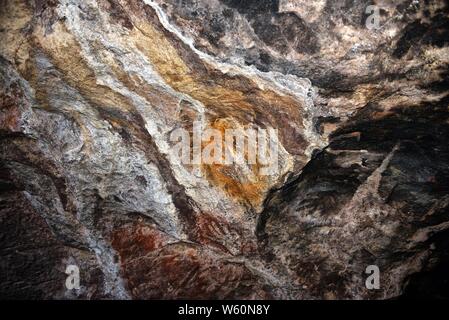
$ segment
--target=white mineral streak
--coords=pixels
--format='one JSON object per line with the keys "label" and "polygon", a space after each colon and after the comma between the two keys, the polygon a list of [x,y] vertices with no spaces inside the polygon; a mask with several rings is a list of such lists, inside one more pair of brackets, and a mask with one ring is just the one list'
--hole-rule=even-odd
{"label": "white mineral streak", "polygon": [[[201,210],[213,212],[220,212],[231,221],[242,217],[245,212],[244,208],[227,197],[220,189],[213,187],[195,171],[191,172],[184,167],[178,156],[173,153],[168,140],[169,134],[175,127],[168,115],[159,113],[145,98],[130,90],[117,79],[108,67],[108,61],[114,60],[123,66],[124,72],[135,75],[150,85],[157,86],[177,101],[188,100],[198,114],[198,120],[205,122],[205,108],[200,102],[185,94],[176,91],[165,82],[152,66],[150,61],[129,41],[123,36],[127,31],[115,25],[112,28],[107,19],[107,13],[101,11],[96,1],[90,0],[86,1],[80,6],[78,1],[63,0],[57,8],[59,16],[66,17],[65,25],[81,46],[82,55],[95,73],[97,84],[106,86],[131,100],[137,110],[145,120],[146,128],[155,141],[160,153],[166,155],[177,181],[186,188],[186,192],[198,205]],[[117,194],[124,212],[137,212],[151,216],[167,233],[179,239],[184,238],[177,216],[177,212],[172,199],[158,170],[153,164],[148,164],[144,154],[135,150],[131,153],[122,147],[118,135],[111,132],[109,124],[99,121],[82,97],[77,92],[70,92],[71,98],[76,97],[77,103],[69,103],[60,97],[52,97],[49,91],[53,105],[64,110],[68,104],[86,117],[82,117],[83,124],[89,131],[92,138],[90,149],[97,153],[94,162],[85,157],[83,161],[73,161],[71,166],[67,169],[73,177],[85,172],[87,167],[89,172],[81,176],[90,177],[89,185],[96,186],[102,198],[107,198]],[[254,68],[223,63],[195,48],[192,40],[182,35],[177,28],[170,24],[166,15],[155,2],[145,0],[156,12],[159,19],[163,26],[183,42],[204,61],[225,73],[245,76],[255,81],[261,89],[271,89],[295,97],[298,101],[298,105],[303,105],[305,135],[310,144],[305,153],[310,156],[312,149],[323,146],[325,142],[315,133],[310,119],[315,111],[310,93],[313,89],[309,80],[273,72],[263,73]],[[118,266],[114,261],[114,252],[98,235],[86,230],[86,238],[96,255],[105,275],[105,290],[118,298],[129,298],[118,272]],[[80,221],[87,219],[92,213],[92,208],[84,206],[85,190],[81,189],[85,182],[78,184],[74,178],[72,189],[77,201]],[[292,167],[293,160],[281,144],[279,150],[283,165],[279,176]],[[84,7],[98,17],[92,21],[80,19]],[[147,188],[135,185],[135,176],[144,176],[147,182]],[[73,144],[72,150],[64,153],[75,157],[82,146]],[[99,54],[93,46],[95,42],[100,43],[105,49]],[[109,179],[121,181],[120,185],[104,182]],[[111,185],[115,186],[112,191],[103,187]],[[97,123],[104,123],[100,128]],[[64,88],[63,92],[71,89]]]}
{"label": "white mineral streak", "polygon": [[[75,233],[80,233],[81,239],[92,249],[103,272],[104,278],[104,292],[116,298],[123,299],[130,299],[120,276],[119,266],[114,260],[115,252],[107,242],[98,233],[89,227],[89,223],[82,223],[86,215],[92,216],[93,212],[87,208],[79,207],[76,220],[64,209],[55,186],[49,178],[38,173],[29,173],[35,169],[17,164],[20,170],[10,167],[16,176],[20,177],[27,182],[30,192],[24,191],[24,195],[33,207],[46,221],[49,226],[56,235],[74,241],[78,237]],[[61,158],[66,158],[68,165],[65,169],[68,175],[76,177],[86,164],[90,166],[91,174],[84,176],[93,178],[89,183],[94,187],[96,174],[95,168],[98,164],[88,164],[80,158],[89,159],[89,157],[81,157],[83,144],[78,133],[74,130],[63,116],[36,109],[33,112],[25,112],[26,120],[24,124],[24,131],[31,136],[38,137],[40,132],[44,132],[51,122],[55,123],[50,127],[58,129],[46,137],[47,142],[40,145],[41,151],[45,154],[50,155],[55,152],[61,154]],[[91,111],[83,102],[81,96],[76,96],[77,92],[70,92],[71,89],[56,81],[61,91],[49,89],[49,98],[54,107],[66,112],[71,111],[70,107],[74,108],[79,112],[88,115]],[[81,187],[84,182],[79,179],[73,179],[72,191],[79,204],[88,200],[82,200],[85,196]],[[44,69],[53,67],[49,61],[38,55],[37,61]],[[99,134],[100,129],[91,127],[92,134],[96,136],[97,143],[102,143]],[[26,97],[33,98],[25,81],[21,81]],[[41,185],[48,186],[46,192],[41,191]],[[74,99],[78,103],[69,103],[66,99]],[[65,92],[69,95],[59,95],[55,92]],[[99,169],[105,167],[105,163],[99,163]],[[43,205],[44,202],[53,204],[50,207]],[[48,150],[50,144],[55,150]],[[17,74],[11,79],[20,78]],[[29,177],[39,177],[36,179],[29,179]],[[95,160],[104,159],[103,156]]]}
{"label": "white mineral streak", "polygon": [[303,120],[304,130],[303,134],[307,139],[309,143],[309,147],[305,151],[306,155],[310,157],[314,148],[322,148],[328,143],[313,128],[312,116],[319,111],[315,107],[309,93],[314,90],[310,81],[308,78],[300,78],[294,75],[287,75],[277,72],[261,72],[255,66],[235,65],[219,61],[218,59],[199,50],[194,45],[194,41],[180,32],[177,27],[171,24],[166,14],[158,4],[152,0],[142,0],[147,4],[151,6],[156,12],[160,21],[165,28],[176,36],[203,60],[213,66],[225,73],[233,75],[242,75],[254,80],[261,89],[269,88],[278,92],[282,92],[297,98],[299,104],[303,104],[305,109],[303,113],[306,115]]}
{"label": "white mineral streak", "polygon": [[90,248],[94,251],[98,262],[104,274],[104,289],[105,293],[110,295],[117,299],[131,299],[131,297],[125,288],[124,282],[120,275],[120,265],[114,261],[114,258],[117,254],[110,245],[99,236],[88,230],[86,230],[85,236]]}
{"label": "white mineral streak", "polygon": [[312,83],[307,79],[299,78],[293,75],[286,76],[278,72],[261,72],[253,66],[243,66],[235,65],[219,61],[218,59],[197,49],[194,45],[194,41],[180,32],[177,27],[171,24],[166,14],[158,4],[152,0],[142,0],[154,9],[161,23],[166,29],[172,33],[184,43],[204,61],[226,74],[237,75],[242,75],[248,78],[255,80],[261,89],[269,88],[278,91],[291,94],[297,97],[300,103],[307,98],[307,92]]}
{"label": "white mineral streak", "polygon": [[[204,210],[217,210],[224,213],[234,211],[243,215],[243,210],[227,199],[223,192],[217,188],[212,188],[207,181],[185,169],[177,155],[173,154],[168,142],[169,134],[174,128],[174,124],[169,124],[169,114],[157,114],[152,105],[142,97],[128,89],[109,72],[107,65],[102,59],[102,55],[93,54],[91,47],[94,40],[98,41],[106,48],[112,49],[113,57],[129,70],[133,71],[149,84],[156,84],[179,101],[184,100],[191,102],[200,114],[200,120],[204,120],[204,106],[191,97],[173,90],[154,70],[148,61],[131,42],[123,42],[121,33],[126,32],[115,27],[111,28],[107,20],[106,14],[100,11],[95,1],[85,1],[84,5],[89,5],[91,9],[96,9],[99,16],[97,20],[92,24],[80,19],[81,10],[76,1],[62,1],[57,12],[62,16],[70,17],[66,22],[66,26],[76,38],[82,49],[84,57],[96,74],[96,81],[129,98],[146,122],[146,128],[156,143],[160,153],[167,155],[175,176],[179,183],[185,186],[187,194],[193,198],[198,204],[204,204]],[[151,216],[163,225],[165,220],[177,220],[176,210],[170,196],[165,188],[160,193],[150,194],[146,199],[151,199],[154,203],[152,208],[157,210]],[[155,170],[148,170],[146,175],[150,185],[164,185],[164,181]],[[119,163],[128,165],[137,161],[137,159],[128,159],[119,161]],[[137,194],[135,199],[130,199],[130,203],[138,203],[143,200]],[[173,235],[170,229],[164,229]],[[179,234],[174,234],[178,237],[184,237]],[[127,54],[116,54],[118,53],[125,52]]]}
{"label": "white mineral streak", "polygon": [[[108,71],[107,59],[114,59],[124,66],[125,71],[137,75],[149,84],[158,86],[178,101],[184,100],[190,102],[199,114],[199,121],[205,122],[204,107],[200,102],[185,94],[177,92],[166,83],[155,71],[151,64],[131,42],[124,40],[123,33],[127,32],[116,26],[112,29],[107,19],[107,13],[102,12],[95,1],[85,1],[84,5],[89,7],[98,17],[92,25],[86,20],[81,21],[80,16],[82,10],[76,1],[67,0],[62,2],[58,9],[59,16],[66,16],[66,26],[76,38],[82,49],[82,53],[88,63],[96,74],[96,81],[129,98],[146,122],[146,128],[153,138],[158,148],[160,153],[167,156],[177,181],[185,187],[187,195],[194,199],[201,209],[205,211],[220,212],[224,215],[228,215],[231,220],[242,216],[245,211],[243,207],[227,197],[223,191],[213,186],[201,176],[198,171],[188,171],[181,162],[178,155],[173,153],[168,141],[170,132],[175,128],[176,124],[171,121],[170,116],[164,113],[158,113],[147,100],[127,88]],[[297,82],[284,81],[283,87],[278,86],[275,88],[285,91],[289,90],[290,94],[306,91],[305,86],[311,86],[307,79]],[[279,150],[282,167],[279,176],[285,173],[292,165],[292,159],[281,144]],[[254,70],[250,69],[251,73],[240,71],[239,67],[229,66],[227,70],[237,73],[243,73],[247,76],[258,79],[258,83],[262,83],[266,86],[271,86],[270,81],[261,80]],[[175,209],[172,203],[165,205],[167,201],[163,198],[163,206],[157,215],[161,217],[166,213],[175,218]],[[92,46],[95,40],[109,50],[103,50],[101,54],[94,54]],[[216,65],[212,57],[208,57],[208,63],[212,63],[217,67],[223,68],[224,64]],[[161,21],[167,24],[166,17],[158,10]],[[164,184],[160,178],[153,179],[153,184]],[[194,49],[203,58],[208,56]],[[169,30],[173,28],[169,25],[165,25]],[[301,94],[297,99],[303,99]],[[129,160],[123,163],[132,163]],[[271,180],[276,181],[276,176]],[[160,176],[155,174],[151,177]],[[153,197],[156,203],[157,198]]]}
{"label": "white mineral streak", "polygon": [[[354,194],[350,202],[348,202],[347,206],[342,209],[339,216],[346,217],[346,222],[354,222],[358,218],[353,215],[356,213],[363,212],[364,216],[365,214],[371,215],[380,214],[382,211],[383,202],[378,192],[380,181],[382,177],[382,173],[385,171],[398,148],[400,147],[398,143],[384,159],[379,167],[375,170],[372,173],[366,180],[363,184],[360,185]],[[378,199],[379,207],[371,204],[368,207],[366,211],[359,209],[365,205],[366,199],[370,199],[370,197],[374,197],[377,201]]]}
{"label": "white mineral streak", "polygon": [[[226,196],[220,189],[213,187],[196,172],[191,172],[184,167],[178,156],[173,153],[168,141],[170,132],[176,127],[167,114],[160,114],[145,98],[130,90],[117,79],[108,67],[108,62],[112,59],[122,65],[126,73],[136,75],[148,84],[161,88],[176,101],[188,100],[198,114],[198,120],[205,121],[205,108],[200,102],[171,88],[153,68],[150,61],[124,36],[127,31],[115,25],[112,29],[107,19],[107,13],[102,12],[95,1],[87,0],[80,6],[78,1],[63,0],[57,8],[59,16],[66,17],[65,25],[81,46],[82,55],[95,73],[97,84],[106,86],[131,100],[137,110],[145,120],[146,128],[155,141],[160,153],[166,155],[177,181],[186,188],[186,192],[198,205],[201,210],[213,212],[220,212],[231,221],[239,220],[245,214],[245,209]],[[177,212],[172,199],[158,170],[153,164],[148,164],[144,155],[134,149],[132,153],[122,147],[118,135],[111,132],[109,124],[96,120],[94,124],[91,119],[96,119],[88,105],[78,93],[72,91],[70,97],[76,96],[76,107],[78,112],[89,116],[82,117],[83,124],[89,131],[92,137],[90,149],[99,153],[93,162],[89,163],[89,156],[83,162],[73,161],[69,170],[71,177],[88,170],[90,171],[82,176],[90,178],[89,185],[96,186],[102,198],[118,195],[120,203],[115,205],[122,207],[124,212],[138,212],[151,216],[166,232],[179,239],[184,238],[177,216]],[[261,89],[271,89],[295,97],[300,105],[304,105],[304,119],[305,135],[310,144],[306,152],[308,156],[314,148],[323,146],[324,141],[314,133],[311,120],[314,109],[313,102],[309,95],[313,89],[309,80],[273,72],[263,73],[253,68],[223,63],[195,48],[192,40],[185,37],[173,26],[169,23],[166,15],[156,3],[149,1],[144,1],[154,9],[163,26],[191,48],[201,59],[225,73],[242,75],[256,81]],[[118,266],[114,261],[114,251],[98,236],[86,230],[86,236],[98,259],[105,275],[105,289],[117,298],[128,298],[118,271]],[[80,220],[87,219],[92,213],[92,208],[84,207],[84,189],[73,180],[73,191],[77,200]],[[279,150],[283,165],[280,175],[292,167],[292,160],[281,144]],[[53,104],[62,109],[75,104],[56,97],[51,97]],[[98,17],[92,21],[80,19],[83,7],[87,7],[89,11]],[[135,176],[144,176],[147,182],[148,187],[136,186]],[[106,49],[98,53],[93,46],[95,42],[101,44]],[[105,183],[107,179],[121,180],[121,184]],[[116,186],[111,190],[105,190],[103,186]],[[80,150],[80,145],[74,145],[72,150]],[[103,127],[98,127],[98,123],[103,123]],[[67,153],[77,155],[76,151]]]}

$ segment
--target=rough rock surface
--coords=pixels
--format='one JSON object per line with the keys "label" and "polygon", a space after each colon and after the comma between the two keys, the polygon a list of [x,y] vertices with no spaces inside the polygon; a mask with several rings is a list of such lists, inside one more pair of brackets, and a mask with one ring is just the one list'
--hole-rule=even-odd
{"label": "rough rock surface", "polygon": [[[449,297],[449,180],[449,2],[441,0],[351,0],[126,0],[0,0],[0,298],[97,299],[213,298],[218,299],[373,299],[418,296]],[[279,171],[276,175],[260,176],[257,166],[185,165],[175,153],[170,135],[178,127],[191,131],[195,120],[215,129],[240,128],[277,128],[279,135]],[[66,290],[64,269],[71,263],[80,267],[81,289]],[[376,264],[381,270],[381,288],[375,291],[365,288],[365,267]],[[380,28],[371,29],[365,26],[368,5],[380,7]]]}

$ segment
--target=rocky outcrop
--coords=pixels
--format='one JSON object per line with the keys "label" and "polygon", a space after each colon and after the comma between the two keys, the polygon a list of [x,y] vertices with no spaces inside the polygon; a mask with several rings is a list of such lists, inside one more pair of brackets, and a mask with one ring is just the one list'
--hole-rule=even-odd
{"label": "rocky outcrop", "polygon": [[[0,296],[7,298],[168,299],[174,298],[253,299],[375,299],[428,295],[447,296],[447,276],[443,271],[448,265],[449,148],[446,139],[449,135],[448,71],[449,5],[446,1],[344,1],[128,0],[48,1],[6,0],[1,2],[0,171]],[[181,128],[193,135],[196,124],[223,132],[228,129],[276,129],[278,134],[278,170],[269,175],[261,174],[261,163],[206,164],[181,162],[172,134]],[[65,286],[67,264],[79,266],[81,289],[69,291]],[[365,268],[371,264],[380,267],[381,289],[367,290]],[[368,5],[379,9],[379,27],[367,28]]]}

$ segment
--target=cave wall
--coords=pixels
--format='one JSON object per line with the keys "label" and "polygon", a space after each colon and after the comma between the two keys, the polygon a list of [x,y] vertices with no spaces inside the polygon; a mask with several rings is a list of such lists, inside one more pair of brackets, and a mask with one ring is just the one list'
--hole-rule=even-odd
{"label": "cave wall", "polygon": [[[440,0],[416,1],[338,1],[136,0],[35,0],[0,0],[0,94],[0,297],[11,299],[170,299],[174,298],[217,299],[381,299],[421,296],[447,297],[447,278],[442,271],[448,266],[449,194],[449,103],[448,99],[449,29],[449,2]],[[221,131],[231,128],[277,129],[279,142],[279,170],[273,175],[261,175],[257,165],[184,164],[179,159],[169,135],[179,128],[191,132],[195,122]],[[69,290],[64,286],[66,266],[75,264],[80,268],[81,289]],[[365,268],[376,264],[381,270],[381,289],[367,290]],[[379,7],[380,28],[367,28],[367,6]]]}

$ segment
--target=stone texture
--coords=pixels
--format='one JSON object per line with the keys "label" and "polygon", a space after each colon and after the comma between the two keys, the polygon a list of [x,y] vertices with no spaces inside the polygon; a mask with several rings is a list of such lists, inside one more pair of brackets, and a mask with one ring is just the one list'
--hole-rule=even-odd
{"label": "stone texture", "polygon": [[[62,299],[169,299],[173,298],[218,299],[371,299],[419,296],[448,297],[449,164],[448,70],[449,4],[443,0],[416,1],[190,0],[53,0],[49,1],[0,0],[1,41],[0,50],[0,294],[1,298]],[[228,128],[273,128],[279,130],[279,173],[271,176],[260,176],[257,166],[185,165],[176,156],[170,134],[179,127],[191,131],[195,120],[222,131]],[[71,291],[64,288],[66,265],[77,264],[81,272],[81,290]],[[381,290],[365,289],[366,266],[379,265],[381,272]],[[380,30],[366,29],[366,6],[380,6]]]}

